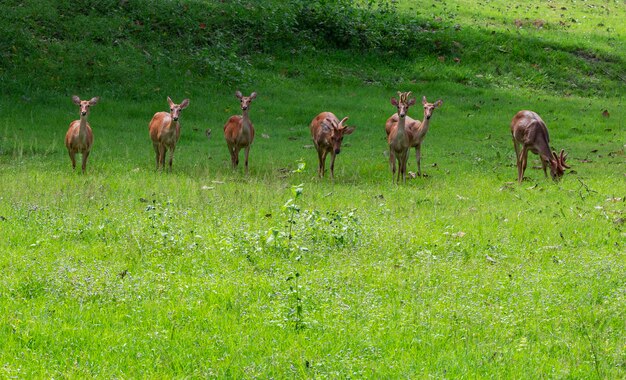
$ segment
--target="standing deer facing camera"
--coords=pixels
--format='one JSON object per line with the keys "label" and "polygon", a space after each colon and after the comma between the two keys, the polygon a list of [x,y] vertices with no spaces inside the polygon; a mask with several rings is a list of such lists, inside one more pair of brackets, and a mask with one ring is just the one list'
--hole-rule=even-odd
{"label": "standing deer facing camera", "polygon": [[406,126],[407,110],[416,103],[416,99],[411,97],[411,92],[398,92],[399,98],[391,97],[391,104],[397,108],[398,121],[391,126],[387,137],[389,148],[389,154],[392,166],[392,180],[395,176],[396,170],[394,157],[398,162],[398,173],[396,181],[399,184],[401,176],[403,182],[406,182],[406,167],[408,156],[408,151],[411,147],[411,143]]}
{"label": "standing deer facing camera", "polygon": [[[427,102],[426,97],[423,95],[422,102],[424,109],[424,116],[423,121],[415,120],[408,116],[406,116],[405,126],[411,147],[415,147],[417,166],[417,175],[421,177],[422,176],[421,167],[421,145],[429,129],[430,124],[430,120],[434,110],[442,105],[443,101],[440,99],[433,103]],[[388,119],[385,125],[386,134],[389,136],[390,132],[399,121],[399,117],[397,113]],[[395,159],[392,152],[390,152],[390,163],[392,170],[395,165]]]}
{"label": "standing deer facing camera", "polygon": [[537,113],[531,111],[523,110],[517,113],[512,120],[511,125],[511,133],[516,154],[516,158],[518,173],[518,182],[521,183],[523,179],[523,175],[527,165],[527,155],[529,151],[539,155],[540,157],[544,174],[547,178],[547,165],[550,164],[550,173],[553,180],[557,182],[564,173],[565,169],[570,168],[565,162],[567,155],[562,149],[559,155],[555,152],[550,150],[548,130],[544,122]]}
{"label": "standing deer facing camera", "polygon": [[240,91],[236,91],[235,96],[240,100],[242,115],[234,115],[230,117],[224,126],[224,134],[231,157],[232,168],[236,170],[239,160],[239,152],[243,147],[245,151],[245,171],[248,175],[248,160],[250,148],[254,138],[254,128],[249,116],[249,107],[251,103],[257,96],[257,92],[252,92],[250,96],[243,96]]}
{"label": "standing deer facing camera", "polygon": [[328,153],[331,152],[331,162],[330,166],[331,178],[334,178],[334,164],[336,155],[340,153],[341,145],[344,135],[352,134],[356,127],[349,127],[344,124],[349,117],[345,117],[340,121],[332,112],[322,112],[313,119],[310,125],[310,129],[314,144],[318,154],[319,163],[318,170],[318,175],[320,178],[324,176],[325,166],[325,160]]}
{"label": "standing deer facing camera", "polygon": [[65,142],[72,164],[74,170],[76,166],[75,153],[81,153],[82,157],[82,172],[85,173],[87,161],[93,142],[93,135],[92,130],[87,120],[89,113],[90,106],[94,105],[98,102],[99,98],[95,97],[87,101],[86,100],[82,100],[77,96],[73,96],[72,101],[80,107],[80,119],[71,122],[65,138]]}
{"label": "standing deer facing camera", "polygon": [[170,97],[166,97],[170,107],[170,112],[156,112],[149,124],[149,132],[153,145],[156,157],[156,169],[165,168],[165,158],[167,150],[170,149],[169,169],[172,170],[172,166],[176,145],[180,136],[180,126],[179,119],[181,110],[185,108],[189,105],[189,99],[185,99],[179,104],[175,104]]}

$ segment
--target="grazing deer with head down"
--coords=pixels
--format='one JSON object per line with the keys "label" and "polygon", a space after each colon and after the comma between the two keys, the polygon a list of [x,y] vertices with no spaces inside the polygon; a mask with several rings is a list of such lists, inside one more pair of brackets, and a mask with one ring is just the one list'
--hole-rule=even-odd
{"label": "grazing deer with head down", "polygon": [[189,105],[189,99],[185,99],[179,104],[175,104],[170,97],[166,97],[170,107],[170,112],[159,112],[155,113],[149,125],[149,132],[153,145],[156,157],[156,169],[165,168],[165,159],[167,150],[170,149],[169,169],[172,170],[172,166],[176,145],[180,136],[180,126],[179,119],[181,110],[185,108]]}
{"label": "grazing deer with head down", "polygon": [[[421,145],[429,129],[430,119],[434,110],[442,105],[443,101],[440,99],[433,103],[428,103],[424,95],[422,101],[424,108],[424,115],[423,122],[415,120],[408,116],[405,119],[405,128],[409,139],[410,147],[415,147],[417,166],[417,175],[421,177],[422,176],[421,167]],[[388,119],[385,125],[385,129],[388,137],[394,127],[399,121],[399,117],[397,113]],[[392,171],[395,164],[395,159],[391,151],[390,154],[390,164],[392,167]]]}
{"label": "grazing deer with head down", "polygon": [[251,103],[257,96],[257,92],[252,92],[250,96],[243,96],[240,91],[236,91],[235,95],[240,101],[241,105],[242,115],[234,115],[230,117],[224,126],[224,134],[231,157],[232,168],[236,170],[239,160],[239,152],[243,147],[245,152],[245,171],[248,175],[248,160],[250,148],[254,138],[254,128],[249,116],[249,107]]}
{"label": "grazing deer with head down", "polygon": [[331,162],[330,166],[331,178],[334,178],[334,164],[336,155],[340,153],[343,136],[353,133],[355,127],[346,126],[345,123],[348,117],[344,117],[341,121],[331,112],[322,112],[313,119],[310,125],[310,129],[314,144],[318,154],[319,163],[318,170],[318,175],[320,178],[324,176],[325,168],[325,162],[327,154],[331,152]]}
{"label": "grazing deer with head down", "polygon": [[415,105],[416,98],[410,98],[412,92],[398,92],[399,98],[391,97],[391,104],[397,108],[398,121],[391,126],[387,137],[388,141],[390,160],[392,172],[392,180],[396,172],[395,159],[398,161],[398,173],[396,181],[399,184],[401,176],[403,182],[406,182],[406,165],[408,157],[408,151],[410,148],[409,132],[407,131],[406,124],[407,112],[410,106]]}
{"label": "grazing deer with head down", "polygon": [[538,154],[541,160],[544,175],[547,177],[547,166],[550,165],[550,173],[553,180],[557,182],[564,173],[565,169],[570,168],[565,162],[567,155],[562,149],[559,155],[554,151],[550,151],[548,130],[544,122],[537,113],[531,111],[523,110],[517,113],[512,120],[511,125],[511,132],[516,155],[516,160],[518,172],[518,182],[521,183],[523,179],[523,175],[527,165],[527,157],[528,151]]}
{"label": "grazing deer with head down", "polygon": [[72,164],[73,169],[75,169],[76,163],[75,157],[76,153],[82,153],[82,172],[85,173],[87,161],[93,142],[93,135],[92,130],[87,120],[89,113],[90,106],[94,105],[98,102],[99,98],[95,97],[89,100],[82,100],[77,96],[73,96],[72,101],[80,107],[80,119],[71,122],[65,138],[65,142]]}

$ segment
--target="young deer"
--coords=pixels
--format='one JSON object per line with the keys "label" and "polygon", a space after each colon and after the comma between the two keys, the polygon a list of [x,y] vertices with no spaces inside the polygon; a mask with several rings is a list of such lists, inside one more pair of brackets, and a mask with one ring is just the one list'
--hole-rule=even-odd
{"label": "young deer", "polygon": [[236,170],[239,160],[239,152],[243,147],[245,150],[245,171],[248,175],[248,160],[250,148],[254,138],[254,128],[249,116],[249,107],[251,103],[256,97],[258,93],[254,92],[249,96],[245,98],[240,91],[236,91],[235,95],[240,101],[241,105],[242,115],[234,115],[230,117],[224,126],[224,134],[231,157],[232,168]]}
{"label": "young deer", "polygon": [[314,144],[318,154],[319,163],[318,170],[318,175],[320,178],[324,176],[325,168],[325,160],[328,153],[331,152],[331,162],[330,166],[331,178],[334,178],[334,164],[336,155],[340,153],[341,145],[344,135],[348,135],[354,132],[355,127],[349,127],[344,124],[349,117],[345,117],[340,121],[332,112],[322,112],[313,119],[310,125],[310,129]]}
{"label": "young deer", "polygon": [[80,107],[80,119],[71,122],[65,138],[65,142],[72,164],[74,170],[76,166],[75,153],[82,153],[82,172],[85,173],[87,161],[93,142],[93,135],[92,130],[87,120],[89,113],[90,106],[97,104],[99,97],[94,97],[88,101],[82,100],[77,96],[73,96],[72,101]]}
{"label": "young deer", "polygon": [[[433,103],[428,103],[424,95],[422,101],[424,108],[424,115],[423,122],[415,120],[408,116],[406,116],[405,126],[411,147],[415,147],[417,166],[417,172],[418,176],[422,177],[421,166],[421,145],[429,129],[430,119],[434,110],[442,105],[443,101],[440,99]],[[397,112],[388,119],[385,125],[385,129],[388,137],[395,124],[397,124],[399,120]],[[395,158],[390,150],[390,164],[393,170],[395,163]]]}
{"label": "young deer", "polygon": [[[516,155],[516,160],[518,172],[518,182],[521,183],[523,179],[523,175],[527,165],[527,155],[529,150],[534,153],[539,155],[540,157],[544,174],[547,178],[547,173],[546,168],[549,163],[552,180],[558,181],[564,173],[565,169],[570,168],[565,162],[567,155],[562,149],[559,155],[555,152],[550,150],[548,130],[544,122],[537,113],[531,111],[523,110],[517,113],[512,120],[511,125],[511,132]],[[522,147],[520,153],[520,144]]]}
{"label": "young deer", "polygon": [[399,183],[402,176],[402,182],[406,182],[406,165],[408,157],[408,151],[411,147],[411,143],[406,125],[407,112],[410,106],[416,103],[416,98],[410,98],[412,92],[398,92],[399,100],[394,97],[391,98],[391,104],[397,108],[397,114],[398,118],[397,122],[390,125],[387,138],[389,147],[389,152],[392,175],[392,180],[395,176],[396,170],[395,159],[397,159],[399,168],[396,182]]}
{"label": "young deer", "polygon": [[185,108],[189,105],[189,99],[185,99],[179,104],[175,104],[170,97],[166,97],[170,107],[170,112],[156,112],[149,124],[149,132],[153,145],[156,157],[156,169],[162,168],[165,169],[165,159],[167,150],[170,149],[169,169],[172,170],[172,166],[176,145],[179,139],[180,133],[180,126],[179,119],[181,110]]}

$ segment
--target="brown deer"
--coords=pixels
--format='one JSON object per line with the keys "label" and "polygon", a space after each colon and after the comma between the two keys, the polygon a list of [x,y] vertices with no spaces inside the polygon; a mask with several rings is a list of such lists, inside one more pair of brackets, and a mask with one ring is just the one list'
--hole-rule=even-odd
{"label": "brown deer", "polygon": [[[422,101],[424,108],[424,115],[423,122],[415,120],[408,116],[406,116],[405,126],[411,147],[415,147],[417,166],[417,172],[418,176],[422,177],[421,166],[421,145],[429,129],[430,119],[434,110],[442,105],[443,101],[440,99],[433,103],[428,103],[424,95]],[[399,118],[397,112],[388,119],[385,125],[385,129],[388,137],[395,124],[398,124]],[[390,164],[392,167],[392,171],[395,164],[395,158],[390,150]]]}
{"label": "brown deer", "polygon": [[75,153],[81,153],[82,157],[82,172],[85,173],[87,161],[93,142],[93,135],[92,130],[87,120],[90,107],[98,103],[99,97],[94,97],[89,100],[82,100],[77,96],[73,96],[72,101],[80,107],[80,119],[71,122],[65,138],[65,142],[72,164],[74,170],[76,166]]}
{"label": "brown deer", "polygon": [[156,169],[162,168],[165,169],[165,159],[167,150],[170,149],[169,169],[172,170],[172,166],[176,145],[180,136],[180,125],[179,120],[181,110],[185,108],[189,105],[189,99],[185,99],[179,104],[175,104],[170,97],[166,97],[170,107],[170,112],[156,112],[149,124],[149,132],[153,145],[156,157]]}
{"label": "brown deer", "polygon": [[241,105],[242,115],[234,115],[230,117],[224,126],[224,134],[231,157],[232,168],[236,170],[239,160],[239,152],[243,147],[245,151],[245,171],[248,175],[248,160],[250,148],[254,138],[254,128],[249,116],[249,107],[251,103],[257,96],[257,92],[252,92],[250,96],[244,97],[240,91],[236,91],[235,95],[240,101]]}
{"label": "brown deer", "polygon": [[355,127],[344,126],[348,117],[344,117],[341,121],[331,112],[322,112],[313,119],[310,125],[310,129],[314,144],[318,154],[319,163],[318,170],[318,175],[320,178],[324,176],[326,155],[330,152],[331,156],[330,170],[332,179],[334,179],[334,164],[336,155],[340,153],[342,140],[344,135],[348,135],[354,132]]}
{"label": "brown deer", "polygon": [[567,155],[562,149],[559,155],[554,151],[550,151],[548,130],[544,122],[537,113],[531,111],[523,110],[517,113],[512,120],[511,125],[511,132],[516,155],[516,160],[518,172],[518,182],[521,183],[523,179],[523,175],[527,165],[527,157],[528,151],[538,154],[541,160],[544,175],[547,177],[547,165],[550,164],[550,173],[553,180],[557,182],[564,173],[565,169],[570,168],[565,162]]}
{"label": "brown deer", "polygon": [[407,112],[410,106],[416,104],[416,99],[411,97],[411,92],[398,92],[399,99],[391,97],[391,104],[397,108],[398,121],[391,126],[387,137],[389,148],[389,153],[392,172],[392,180],[395,176],[396,171],[395,158],[398,162],[398,173],[396,181],[399,184],[401,176],[403,182],[406,182],[406,165],[408,157],[408,151],[410,148],[410,140],[406,125]]}

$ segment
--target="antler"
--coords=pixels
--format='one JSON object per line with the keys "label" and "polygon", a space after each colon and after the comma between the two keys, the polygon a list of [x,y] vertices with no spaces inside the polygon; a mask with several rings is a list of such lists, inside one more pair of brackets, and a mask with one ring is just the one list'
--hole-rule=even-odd
{"label": "antler", "polygon": [[567,153],[564,152],[564,149],[562,149],[560,153],[559,160],[560,165],[564,168],[570,169],[569,168],[571,167],[565,163],[565,161],[567,157]]}
{"label": "antler", "polygon": [[411,91],[407,92],[403,92],[405,93],[399,92],[398,91],[399,101],[400,103],[407,104],[408,101],[411,95]]}

